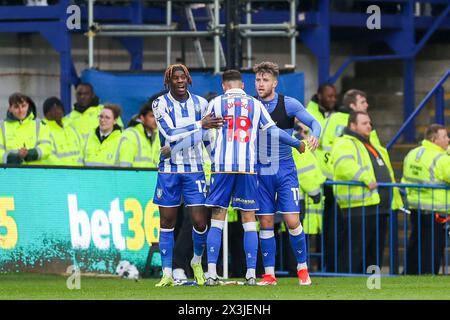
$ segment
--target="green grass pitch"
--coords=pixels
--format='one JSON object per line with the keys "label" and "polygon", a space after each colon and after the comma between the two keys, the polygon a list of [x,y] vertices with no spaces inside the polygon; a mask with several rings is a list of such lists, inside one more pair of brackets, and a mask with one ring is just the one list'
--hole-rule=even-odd
{"label": "green grass pitch", "polygon": [[59,275],[25,274],[0,274],[0,299],[141,299],[164,300],[209,300],[213,299],[228,300],[275,300],[279,299],[290,300],[308,300],[363,299],[367,300],[378,299],[422,299],[427,300],[450,299],[450,276],[405,276],[381,277],[381,289],[367,289],[367,283],[368,277],[312,277],[313,285],[309,287],[300,287],[296,278],[279,278],[278,286],[256,287],[237,286],[199,287],[178,286],[174,287],[156,288],[157,279],[143,279],[137,282],[125,279],[85,276],[81,276],[80,289],[68,290],[67,285],[67,277]]}

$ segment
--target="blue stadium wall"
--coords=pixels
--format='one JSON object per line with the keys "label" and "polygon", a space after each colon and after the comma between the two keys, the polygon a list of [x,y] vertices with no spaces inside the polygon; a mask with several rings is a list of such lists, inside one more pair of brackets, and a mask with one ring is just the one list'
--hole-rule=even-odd
{"label": "blue stadium wall", "polygon": [[[150,96],[163,90],[163,73],[150,73],[134,74],[119,72],[107,72],[88,69],[83,71],[81,77],[82,81],[91,83],[94,87],[97,95],[102,103],[112,103],[119,104],[123,110],[123,114],[122,118],[125,125],[133,115],[138,113],[140,107]],[[192,73],[193,84],[190,91],[198,95],[205,97],[210,93],[222,94],[221,80],[221,76],[208,73]],[[295,98],[304,103],[304,73],[289,73],[280,75],[277,91]],[[254,82],[256,76],[251,73],[244,73],[243,77],[246,92],[252,95],[256,94]]]}

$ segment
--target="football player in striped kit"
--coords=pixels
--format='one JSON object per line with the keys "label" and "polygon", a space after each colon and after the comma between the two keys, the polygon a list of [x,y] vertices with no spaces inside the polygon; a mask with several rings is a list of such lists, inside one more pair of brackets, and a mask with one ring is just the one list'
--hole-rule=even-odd
{"label": "football player in striped kit", "polygon": [[[178,208],[182,200],[190,210],[193,223],[193,229],[192,233],[194,248],[194,255],[191,261],[195,279],[198,285],[203,285],[205,281],[201,263],[202,254],[206,244],[207,230],[207,213],[204,207],[205,198],[206,194],[202,155],[202,145],[198,144],[172,153],[170,158],[166,158],[161,154],[156,188],[153,202],[159,206],[160,216],[160,240],[159,244],[162,261],[163,275],[161,281],[155,286],[173,286],[174,282],[172,274],[172,261],[174,241],[174,230]],[[164,84],[169,92],[155,99],[152,106],[159,130],[161,144],[161,148],[169,148],[174,146],[177,142],[189,136],[193,138],[195,133],[205,129],[218,128],[222,126],[224,120],[216,118],[211,115],[204,115],[209,103],[203,98],[188,92],[188,85],[192,85],[192,79],[186,66],[179,64],[175,64],[168,67],[164,76]]]}
{"label": "football player in striped kit", "polygon": [[[260,243],[265,271],[262,281],[257,285],[276,285],[277,281],[274,273],[275,265],[276,244],[274,230],[274,213],[281,213],[288,229],[290,241],[297,261],[297,273],[300,285],[307,285],[311,284],[306,262],[307,258],[305,234],[299,217],[300,209],[299,203],[300,199],[299,186],[296,167],[293,159],[291,147],[279,143],[279,148],[273,148],[273,143],[267,143],[272,137],[264,137],[259,145],[258,171],[258,199],[260,203],[260,209],[256,214],[260,223]],[[255,83],[258,99],[279,127],[291,136],[293,132],[295,118],[312,129],[308,143],[311,150],[317,148],[321,130],[320,124],[313,116],[309,114],[299,101],[291,97],[278,94],[275,90],[278,83],[279,67],[275,63],[266,61],[256,65],[253,69],[256,75]]]}
{"label": "football player in striped kit", "polygon": [[221,245],[222,232],[228,207],[231,199],[233,207],[241,211],[242,220],[244,231],[244,249],[246,257],[247,269],[245,285],[256,285],[256,277],[255,273],[258,244],[255,213],[258,209],[256,164],[257,158],[257,140],[259,131],[269,131],[282,142],[296,148],[300,153],[304,151],[305,144],[296,139],[277,127],[264,107],[261,102],[245,93],[241,75],[238,70],[228,70],[223,73],[222,80],[222,86],[225,93],[210,102],[206,114],[211,113],[225,121],[223,127],[217,131],[217,136],[211,153],[212,169],[210,190],[205,205],[213,208],[211,226],[207,236],[208,276],[205,285],[212,286],[219,284],[216,267]]}

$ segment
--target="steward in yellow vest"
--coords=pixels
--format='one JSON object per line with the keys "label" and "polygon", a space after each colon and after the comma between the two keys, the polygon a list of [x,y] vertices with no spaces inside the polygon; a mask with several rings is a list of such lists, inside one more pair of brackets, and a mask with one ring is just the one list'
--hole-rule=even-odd
{"label": "steward in yellow vest", "polygon": [[[380,200],[385,202],[389,202],[390,194],[388,189],[384,188],[377,189],[376,182],[395,182],[394,174],[387,150],[380,146],[372,145],[369,140],[371,124],[369,116],[365,113],[359,112],[355,112],[349,117],[349,122],[354,127],[347,127],[344,131],[344,135],[336,140],[333,146],[332,153],[332,163],[334,167],[334,181],[351,181],[364,183],[366,187],[358,186],[337,185],[335,196],[341,209],[375,205],[380,204]],[[394,188],[392,201],[388,204],[387,208],[398,209],[403,207],[403,203],[400,196],[398,189]],[[356,124],[350,121],[358,121]],[[380,192],[385,192],[381,196]]]}
{"label": "steward in yellow vest", "polygon": [[20,93],[15,93],[9,97],[9,106],[6,119],[0,121],[0,127],[1,131],[0,138],[0,156],[3,164],[12,164],[35,165],[39,164],[37,160],[44,160],[48,158],[52,150],[49,133],[49,128],[34,116],[28,102],[28,97]]}
{"label": "steward in yellow vest", "polygon": [[[319,143],[319,147],[313,152],[316,158],[323,175],[329,180],[333,180],[333,176],[328,164],[331,160],[330,155],[331,150],[327,149],[327,146],[323,147],[323,137],[327,130],[326,126],[326,120],[335,112],[337,97],[336,89],[333,85],[327,84],[319,86],[317,94],[313,96],[307,107],[307,111],[311,113],[319,122],[322,128]],[[335,266],[334,261],[335,237],[334,232],[336,228],[334,216],[333,214],[335,209],[334,204],[334,198],[331,186],[324,185],[324,192],[325,199],[324,208],[323,222],[324,248],[324,264],[327,272],[333,272]],[[339,225],[340,216],[338,215],[337,224]]]}
{"label": "steward in yellow vest", "polygon": [[[402,183],[426,185],[435,185],[450,186],[450,156],[446,153],[445,140],[448,146],[448,136],[445,127],[438,125],[432,125],[428,131],[428,136],[422,141],[420,146],[410,151],[404,159]],[[419,188],[406,188],[408,203],[408,207],[412,209],[421,209],[429,212],[432,211],[446,213],[450,213],[450,190]]]}
{"label": "steward in yellow vest", "polygon": [[404,160],[402,183],[421,185],[425,188],[406,188],[407,194],[408,206],[411,211],[410,222],[411,230],[407,253],[407,262],[404,270],[406,274],[438,274],[442,263],[447,235],[450,207],[450,190],[426,188],[427,185],[436,185],[449,188],[450,184],[450,157],[446,152],[449,145],[449,137],[445,127],[438,124],[432,124],[426,130],[425,137],[420,146],[410,151]]}
{"label": "steward in yellow vest", "polygon": [[[322,144],[325,150],[331,150],[335,139],[342,136],[344,130],[347,126],[350,113],[356,111],[367,112],[369,105],[367,101],[367,96],[365,92],[355,89],[351,89],[344,94],[343,101],[343,106],[340,107],[337,112],[333,113],[326,121],[325,125],[326,129],[322,138]],[[381,145],[379,138],[375,130],[372,130],[370,136],[370,142],[374,145]],[[328,168],[329,172],[333,171],[331,164],[328,162],[329,167]]]}
{"label": "steward in yellow vest", "polygon": [[87,166],[118,166],[119,156],[119,145],[122,134],[121,127],[117,124],[117,120],[120,114],[120,108],[115,105],[105,105],[105,106],[100,115],[99,126],[94,130],[91,133],[88,137],[85,143],[84,156],[84,164]]}
{"label": "steward in yellow vest", "polygon": [[378,187],[377,182],[395,182],[393,171],[386,148],[370,144],[369,138],[372,128],[370,118],[366,112],[355,112],[350,115],[348,125],[342,137],[336,139],[331,153],[334,169],[334,181],[343,181],[362,182],[364,186],[337,185],[335,196],[342,212],[342,231],[343,253],[340,268],[340,272],[364,273],[369,265],[382,265],[385,242],[387,234],[387,219],[391,208],[396,209],[401,208],[403,204],[397,187],[391,193],[391,188]]}
{"label": "steward in yellow vest", "polygon": [[[75,103],[74,108],[66,117],[81,136],[85,140],[93,129],[97,128],[100,114],[104,106],[99,103],[99,98],[95,95],[93,87],[88,83],[82,83],[77,86],[76,93],[76,98],[77,102]],[[119,126],[123,127],[123,123],[120,116],[117,121]]]}
{"label": "steward in yellow vest", "polygon": [[307,234],[320,234],[322,228],[323,198],[322,185],[326,179],[319,168],[317,160],[314,155],[314,153],[307,148],[305,148],[305,152],[301,154],[297,152],[293,152],[293,156],[297,171],[300,189],[301,189],[300,196],[300,200],[303,200],[305,205],[304,218],[302,224],[306,235]]}
{"label": "steward in yellow vest", "polygon": [[323,145],[323,138],[327,131],[326,124],[328,118],[335,112],[336,108],[337,95],[335,85],[327,84],[319,86],[317,94],[313,96],[306,109],[320,124],[322,128],[319,147],[314,152],[316,157],[319,162],[319,166],[323,173],[328,179],[332,180],[332,173],[329,169],[330,153],[332,150]]}
{"label": "steward in yellow vest", "polygon": [[64,114],[64,108],[62,103],[57,97],[52,97],[45,100],[43,108],[45,119],[42,121],[48,125],[50,132],[50,139],[52,143],[53,149],[51,154],[45,161],[41,161],[42,164],[49,165],[79,166],[83,166],[83,156],[82,152],[83,148],[83,140],[76,130],[72,126],[68,125],[66,120],[63,118]]}
{"label": "steward in yellow vest", "polygon": [[119,149],[119,165],[125,167],[158,168],[160,157],[160,143],[159,134],[151,103],[147,103],[142,106],[137,119],[130,122],[127,130],[125,130],[122,136]]}

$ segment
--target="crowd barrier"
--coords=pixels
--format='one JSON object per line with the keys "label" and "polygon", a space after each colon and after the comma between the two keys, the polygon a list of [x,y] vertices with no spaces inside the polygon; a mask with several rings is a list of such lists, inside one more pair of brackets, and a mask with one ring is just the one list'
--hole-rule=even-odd
{"label": "crowd barrier", "polygon": [[[314,245],[311,240],[312,236],[307,234],[308,252],[308,261],[312,269],[312,274],[321,275],[358,275],[372,273],[374,269],[386,274],[448,274],[449,236],[449,217],[450,205],[449,186],[442,185],[409,184],[393,183],[380,183],[377,190],[388,189],[389,204],[393,194],[393,188],[399,188],[401,194],[404,201],[404,207],[398,210],[386,209],[379,206],[340,209],[335,198],[331,212],[325,205],[322,218],[322,231],[319,245]],[[439,211],[433,211],[417,209],[407,202],[406,188],[418,191],[419,208],[421,201],[421,194],[431,193],[433,208],[439,207]],[[348,201],[351,201],[350,187],[359,186],[363,189],[368,190],[362,183],[354,182],[343,182],[327,181],[324,185],[332,188],[335,195],[337,186],[348,186]],[[439,190],[446,190],[437,197],[433,196]],[[426,203],[424,199],[422,205]]]}
{"label": "crowd barrier", "polygon": [[[82,272],[113,273],[120,260],[129,260],[141,270],[145,268],[153,244],[157,244],[159,237],[159,211],[152,198],[155,190],[157,171],[112,168],[34,167],[2,167],[0,173],[0,272],[20,272],[24,271],[62,273],[71,265],[77,266]],[[415,184],[381,183],[378,188],[387,188],[392,199],[392,188],[398,188],[404,192],[405,188],[431,191],[433,195],[436,189],[445,189],[445,199],[434,199],[441,204],[445,204],[445,210],[441,210],[439,215],[422,210],[411,210],[405,200],[405,209],[383,211],[376,205],[373,211],[360,209],[361,216],[356,218],[350,209],[340,209],[335,200],[332,212],[323,212],[321,233],[315,236],[318,243],[313,243],[311,235],[307,235],[308,251],[308,263],[313,275],[356,275],[365,274],[375,266],[384,274],[448,274],[449,256],[449,211],[448,186]],[[335,182],[327,181],[325,185],[334,189],[339,185],[356,186],[361,184],[354,182]],[[287,243],[280,242],[278,258],[283,256],[282,247]],[[411,235],[416,237],[416,243],[411,242]],[[277,272],[283,273],[283,263]]]}

